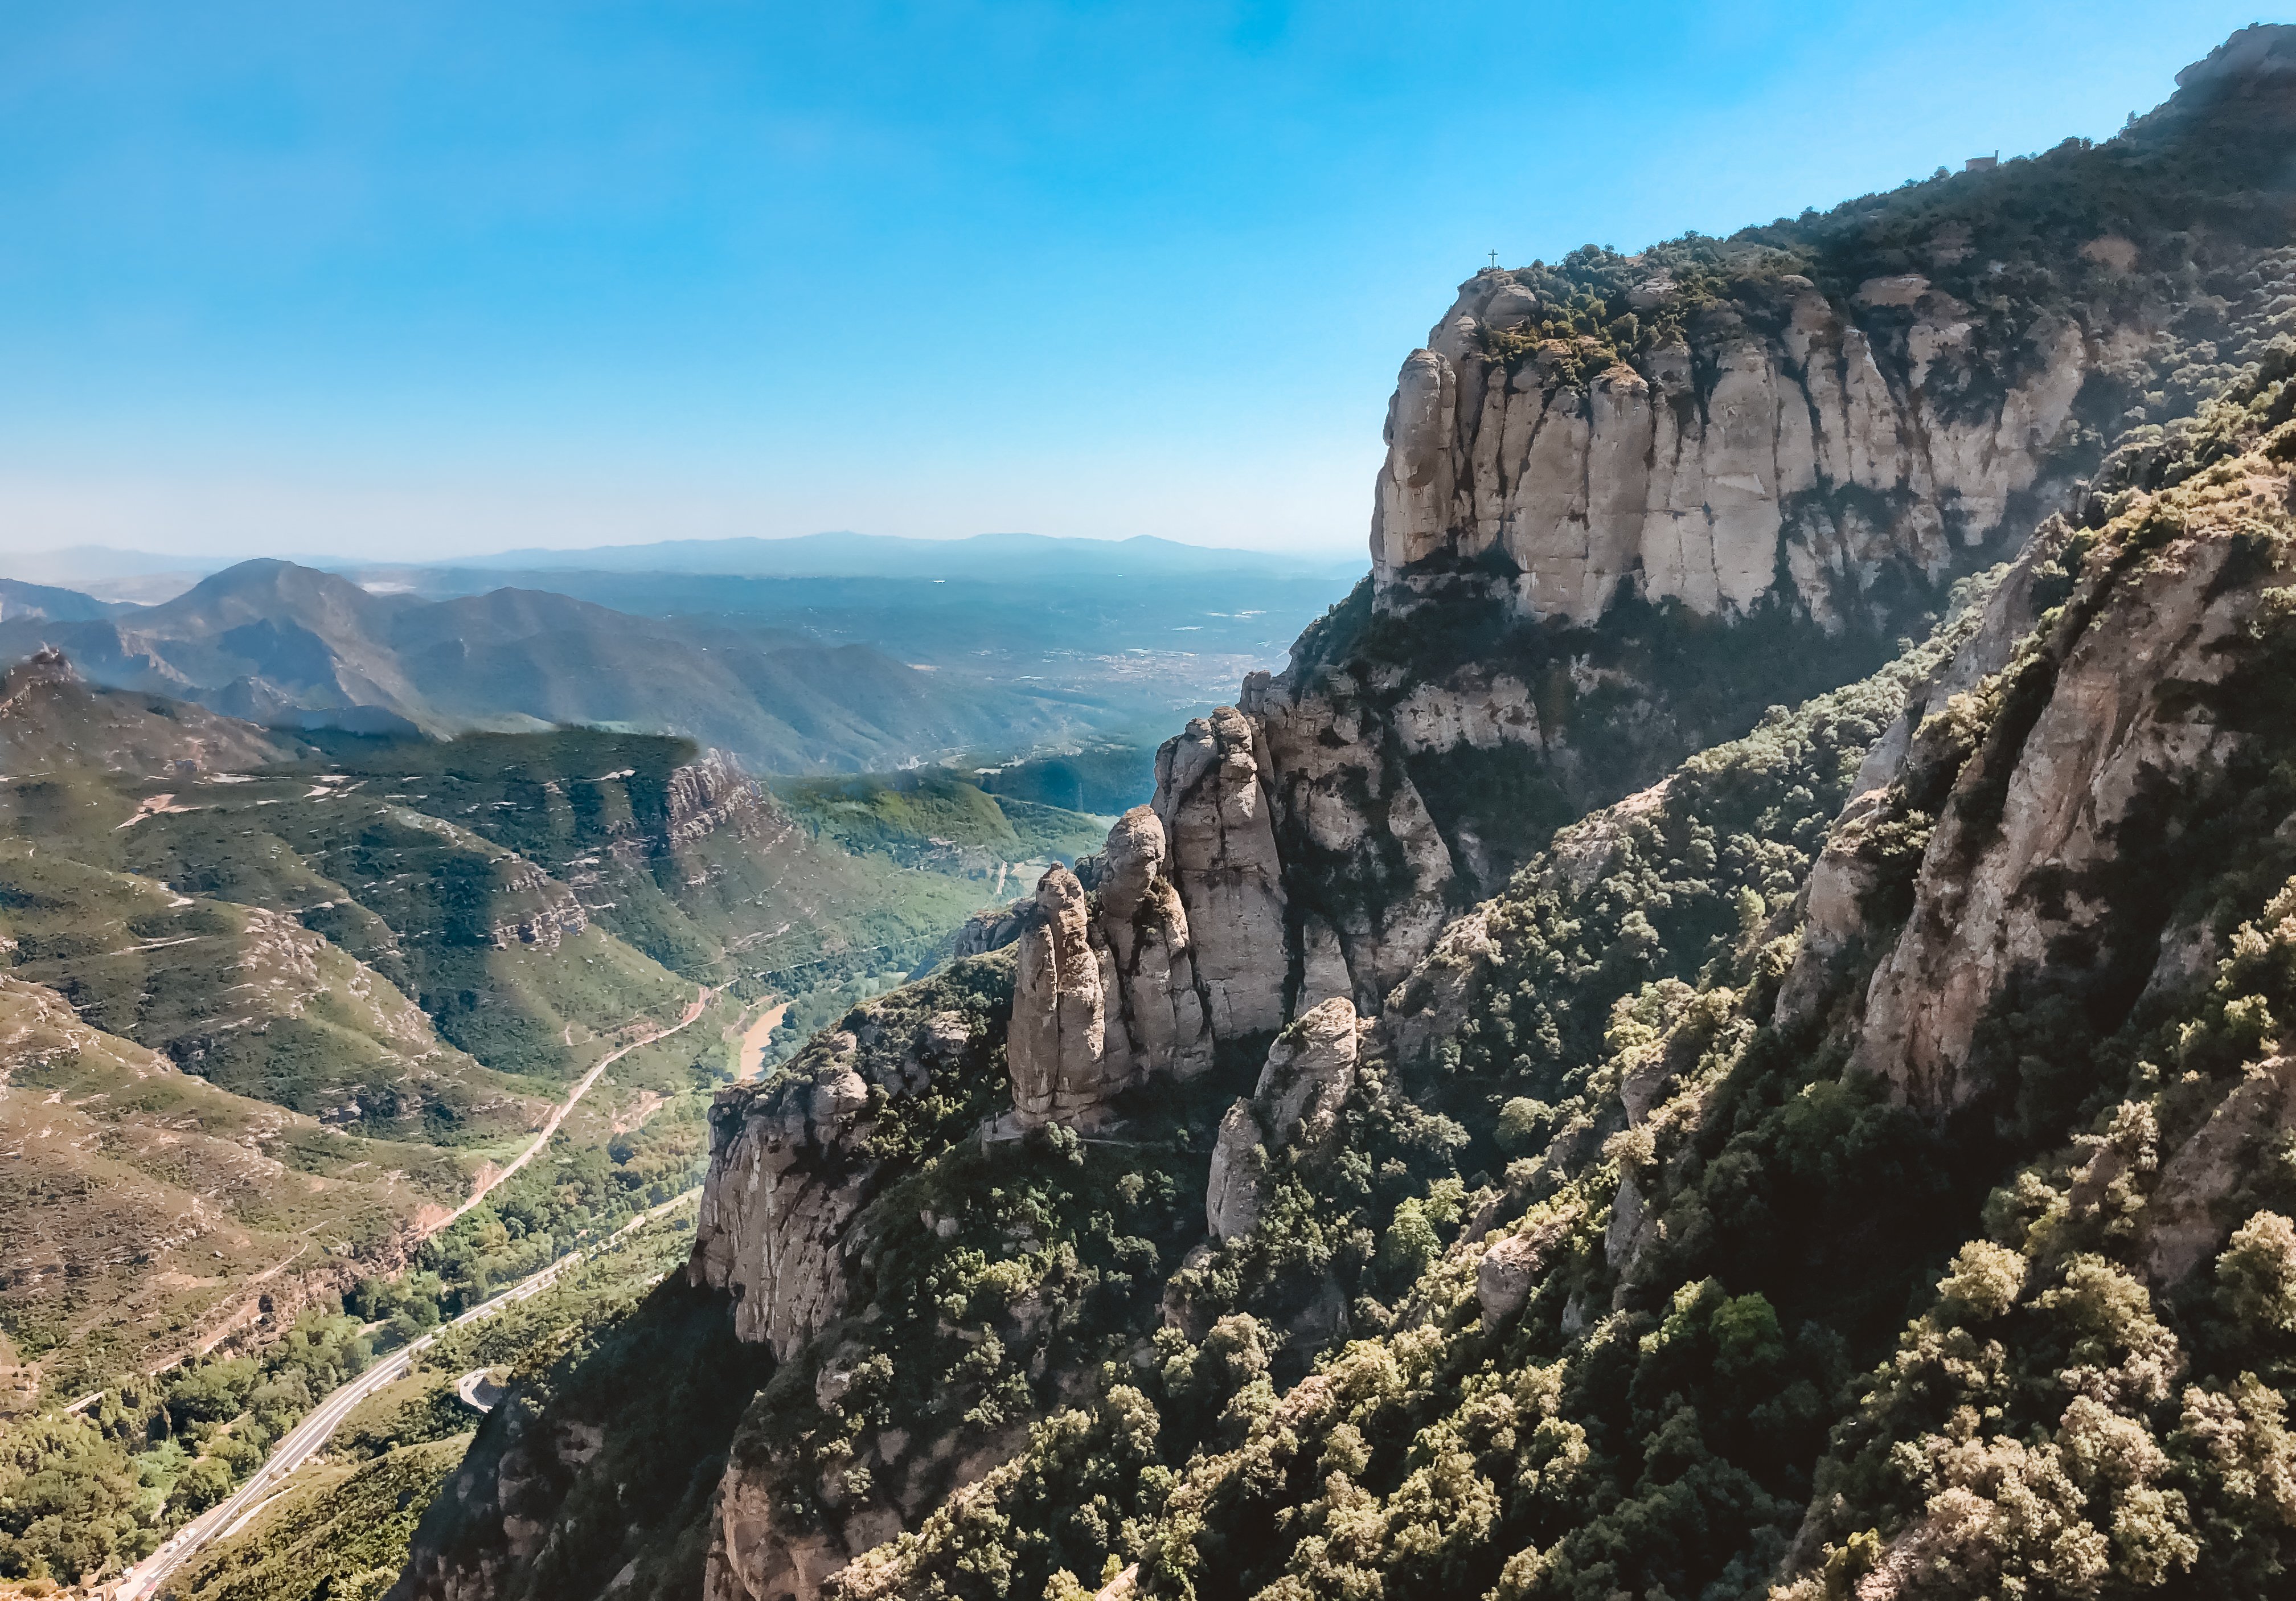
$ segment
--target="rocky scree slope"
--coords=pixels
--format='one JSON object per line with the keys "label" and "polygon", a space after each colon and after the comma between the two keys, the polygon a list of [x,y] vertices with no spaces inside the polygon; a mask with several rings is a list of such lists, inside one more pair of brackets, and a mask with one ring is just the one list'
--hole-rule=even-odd
{"label": "rocky scree slope", "polygon": [[[2252,30],[2187,76],[2177,100],[2107,146],[2072,148],[1736,240],[1577,259],[1513,286],[1558,302],[1523,341],[1473,316],[1486,380],[1508,360],[1548,361],[1564,410],[1677,338],[1757,337],[1760,297],[1824,296],[1836,378],[1860,341],[1898,401],[1901,442],[1963,429],[1926,478],[1821,480],[1777,508],[1771,586],[1649,590],[1628,562],[1595,615],[1541,610],[1570,533],[1409,550],[1382,499],[1378,571],[1282,677],[1169,747],[1155,800],[1095,860],[1046,878],[1017,948],[934,980],[989,991],[977,1023],[927,985],[859,1011],[778,1081],[719,1111],[710,1200],[688,1281],[660,1291],[625,1332],[758,1353],[725,1388],[662,1413],[577,1363],[548,1407],[489,1422],[471,1468],[426,1521],[401,1595],[1324,1596],[2273,1594],[2295,1502],[2283,1424],[2296,1325],[2296,1197],[2283,1197],[2278,1032],[2291,382],[2284,29]],[[2013,420],[2048,393],[2041,311],[2080,323],[2085,373],[2050,440]],[[1511,663],[1537,718],[1469,740],[1458,686]],[[1939,345],[1906,384],[1923,297],[1980,307],[1978,282],[2023,283]],[[1629,519],[1636,542],[1662,517],[1717,551],[1760,522],[1673,499]],[[1974,414],[1941,406],[1938,350],[1964,340]],[[2042,530],[2006,571],[1947,597],[1956,573]],[[1858,512],[1865,555],[1796,568]],[[1884,661],[1903,623],[1945,612],[1921,646]]]}

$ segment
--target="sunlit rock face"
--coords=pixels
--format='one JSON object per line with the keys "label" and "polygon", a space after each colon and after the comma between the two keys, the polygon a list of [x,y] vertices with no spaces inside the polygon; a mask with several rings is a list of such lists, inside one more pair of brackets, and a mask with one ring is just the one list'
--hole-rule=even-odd
{"label": "sunlit rock face", "polygon": [[[2036,313],[2008,331],[1916,272],[1874,278],[1833,297],[1792,272],[1756,275],[1689,310],[1662,273],[1628,298],[1683,333],[1594,371],[1580,349],[1509,337],[1553,312],[1524,275],[1494,270],[1472,278],[1398,374],[1374,501],[1369,587],[1300,641],[1285,672],[1251,676],[1234,706],[1194,721],[1159,753],[1154,840],[1136,813],[1111,838],[1108,860],[1124,865],[1099,911],[1040,912],[1037,961],[1021,986],[1035,1030],[1014,1056],[1020,1116],[1071,1121],[1131,1080],[1207,1062],[1211,1041],[1259,1035],[1335,995],[1374,1014],[1463,909],[1497,889],[1563,822],[1644,787],[1695,749],[1744,732],[1771,698],[1788,702],[1876,666],[1949,579],[2021,541],[2071,485],[2077,398],[2101,365],[2126,359],[2144,331]],[[1784,664],[1736,684],[1734,655]],[[1963,248],[1940,234],[1937,259]]]}
{"label": "sunlit rock face", "polygon": [[2030,324],[2008,382],[1974,346],[1981,315],[1916,274],[1868,281],[1843,305],[1792,274],[1765,286],[1766,327],[1731,308],[1691,316],[1685,342],[1660,346],[1578,382],[1560,381],[1554,356],[1538,351],[1508,360],[1488,353],[1487,334],[1524,322],[1530,296],[1507,273],[1472,278],[1423,348],[1406,357],[1388,415],[1388,456],[1377,481],[1371,546],[1382,595],[1408,594],[1429,574],[1501,556],[1492,567],[1521,616],[1592,625],[1626,592],[1706,615],[1742,613],[1776,593],[1835,628],[1892,571],[1942,577],[1956,550],[1994,541],[2043,476],[2087,374],[2115,352],[2111,339],[2044,313]]}
{"label": "sunlit rock face", "polygon": [[1206,1203],[1207,1230],[1216,1241],[1234,1238],[1258,1226],[1264,1205],[1264,1179],[1269,1162],[1283,1156],[1310,1171],[1332,1156],[1339,1141],[1340,1118],[1355,1087],[1360,1020],[1346,998],[1332,998],[1312,1008],[1278,1036],[1270,1049],[1251,1097],[1234,1101],[1219,1126],[1210,1165]]}

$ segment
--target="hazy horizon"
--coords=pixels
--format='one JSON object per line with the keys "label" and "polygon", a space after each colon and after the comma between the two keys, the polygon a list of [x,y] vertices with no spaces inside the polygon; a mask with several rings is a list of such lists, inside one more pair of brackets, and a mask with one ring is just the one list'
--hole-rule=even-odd
{"label": "hazy horizon", "polygon": [[[734,535],[701,538],[665,538],[574,546],[529,546],[424,558],[357,550],[329,553],[307,550],[168,551],[92,544],[39,550],[0,550],[0,578],[53,583],[76,574],[85,577],[215,572],[251,561],[273,560],[332,570],[451,569],[459,566],[479,571],[547,571],[542,558],[567,557],[562,570],[578,570],[581,558],[660,549],[692,551],[720,546],[796,545],[849,539],[861,545],[956,546],[983,541],[1018,539],[1116,547],[1147,543],[1177,546],[1212,555],[1232,554],[1260,562],[1307,568],[1348,565],[1366,558],[1362,551],[1341,546],[1272,550],[1174,539],[1157,535],[1038,535],[1027,530],[1002,530],[936,535],[865,534],[850,530],[817,530],[783,535]],[[688,565],[683,570],[700,574],[714,571],[706,565]],[[644,571],[641,562],[625,561],[620,566]]]}
{"label": "hazy horizon", "polygon": [[1477,267],[1555,258],[1591,238],[1630,250],[1691,226],[1718,234],[1955,166],[2112,132],[2251,13],[2226,4],[1825,5],[1792,1],[1726,16],[1680,3],[1636,12],[1630,49],[1611,16],[1478,4],[1443,21],[1374,7],[956,5],[847,12],[400,7],[361,15],[237,3],[198,12],[111,3],[0,18],[0,198],[12,221],[0,264],[0,553],[96,545],[201,557],[389,551],[391,558],[840,530],[937,539],[995,529],[1332,554],[1360,550],[1395,367]]}

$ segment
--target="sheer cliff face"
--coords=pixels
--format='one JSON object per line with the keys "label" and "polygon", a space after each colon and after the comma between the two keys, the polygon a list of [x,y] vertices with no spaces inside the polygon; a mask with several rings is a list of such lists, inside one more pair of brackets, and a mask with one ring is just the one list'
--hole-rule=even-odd
{"label": "sheer cliff face", "polygon": [[[1424,347],[1406,358],[1388,416],[1388,457],[1378,480],[1371,542],[1381,594],[1399,599],[1430,573],[1497,557],[1510,606],[1522,617],[1593,625],[1627,592],[1705,616],[1742,614],[1773,595],[1835,628],[1892,573],[1933,584],[1953,569],[1955,552],[2021,533],[2052,448],[2063,439],[2085,378],[2107,357],[2117,333],[2038,314],[2014,331],[2014,344],[1980,366],[1975,344],[1981,315],[1916,274],[1872,280],[1839,303],[1800,275],[1782,274],[1751,286],[1747,305],[1693,312],[1688,341],[1658,347],[1580,385],[1558,382],[1554,358],[1535,349],[1511,361],[1487,353],[1491,337],[1521,329],[1540,313],[1540,298],[1501,271],[1472,279]],[[1678,292],[1661,276],[1636,293],[1654,311]]]}
{"label": "sheer cliff face", "polygon": [[[2190,240],[2136,242],[2095,222],[2017,252],[1994,236],[1980,195],[1900,227],[1890,249],[1742,243],[1555,269],[1480,273],[1401,368],[1374,501],[1370,579],[1295,646],[1292,664],[1165,749],[1152,810],[1166,836],[1152,878],[1177,894],[1152,974],[1119,973],[1115,929],[1079,890],[1034,914],[1020,996],[1029,1023],[1014,1063],[1023,1118],[1067,1121],[1179,1058],[1129,1033],[1143,997],[1210,1041],[1251,1038],[1333,994],[1375,1015],[1452,919],[1502,886],[1564,824],[1646,786],[1695,751],[1742,735],[1764,713],[1873,671],[1930,622],[1953,579],[2014,550],[2097,464],[2103,423],[2176,415],[2267,325],[2286,283],[2239,240],[2218,240],[2203,271]],[[1587,305],[1622,314],[1593,335]],[[1864,264],[1929,267],[1858,276]],[[1806,256],[1830,287],[1789,268]]]}
{"label": "sheer cliff face", "polygon": [[[1401,370],[1373,512],[1371,586],[1301,643],[1287,672],[1249,680],[1239,702],[1193,726],[1160,752],[1156,799],[1111,834],[1102,907],[1064,870],[1048,876],[1025,924],[1012,1068],[1023,1121],[1089,1121],[1116,1092],[1159,1071],[1199,1070],[1217,1039],[1247,1039],[1337,994],[1374,1013],[1466,904],[1495,890],[1554,825],[1648,782],[1698,745],[1740,732],[1773,699],[1795,699],[1874,663],[1956,569],[2014,541],[2065,489],[2061,467],[2083,383],[2132,334],[2037,314],[2010,333],[1915,275],[1873,282],[1838,302],[1799,275],[1772,273],[1684,315],[1687,337],[1586,378],[1547,345],[1509,338],[1555,308],[1507,272],[1480,274]],[[1784,658],[1728,690],[1668,683],[1688,633],[1726,655],[1713,638],[1761,611],[1765,624],[1740,650]],[[1662,312],[1677,291],[1661,276],[1633,292],[1646,312]]]}
{"label": "sheer cliff face", "polygon": [[[2013,543],[2063,493],[2075,398],[2121,336],[2041,314],[1979,362],[1971,308],[1913,275],[1870,283],[1839,303],[1795,274],[1759,279],[1742,290],[1745,302],[1690,313],[1686,338],[1573,382],[1556,348],[1505,342],[1540,312],[1539,297],[1496,271],[1478,276],[1401,371],[1373,518],[1373,587],[1317,656],[1303,651],[1285,674],[1248,683],[1242,704],[1257,726],[1290,895],[1291,981],[1330,993],[1337,973],[1360,1006],[1374,1011],[1464,906],[1496,889],[1555,824],[1648,783],[1697,746],[1742,732],[1771,701],[1799,699],[1882,660],[1891,630],[1914,622],[1956,572]],[[1740,652],[1773,660],[1727,691],[1692,657],[1734,628],[1751,628]],[[1654,307],[1674,291],[1661,280],[1643,297]]]}
{"label": "sheer cliff face", "polygon": [[[1233,1595],[1309,1573],[1319,1594],[1767,1594],[1776,1601],[1988,1595],[2279,1594],[2292,1518],[2254,1491],[2256,1464],[2289,1471],[2284,1436],[2260,1449],[2251,1417],[2285,1416],[2290,1304],[2242,1293],[2258,1260],[2278,1296],[2296,1282],[2284,1161],[2296,1087],[2279,1010],[2296,939],[2289,779],[2290,462],[2296,459],[2296,358],[2284,345],[2210,425],[2221,436],[2156,472],[2132,452],[2068,523],[2045,528],[1986,604],[1892,674],[1910,697],[1896,727],[1876,727],[1883,680],[1826,698],[1570,831],[1505,896],[1453,927],[1377,1029],[1375,1054],[1428,1061],[1423,1094],[1470,1072],[1503,1072],[1545,1122],[1496,1201],[1420,1281],[1414,1314],[1277,1397],[1244,1441],[1192,1463],[1122,1594],[1178,1597],[1199,1563],[1230,1563]],[[1562,949],[1620,925],[1615,893],[1729,826],[1734,814],[1773,842],[1824,842],[1805,897],[1755,895],[1720,979],[1645,982],[1631,964],[1611,979],[1609,1051],[1538,1062],[1538,1011],[1570,996]],[[1737,1295],[1767,1326],[1843,1331],[1854,1359],[1780,1472],[1761,1423],[1784,1369],[1749,1382],[1725,1344],[1668,1357],[1698,1308]],[[1428,1475],[1372,1466],[1323,1489],[1291,1464],[1329,1461],[1369,1432],[1383,1364],[1415,1361],[1431,1375],[1410,1418],[1409,1466],[1464,1441],[1452,1507],[1488,1506],[1488,1525],[1423,1517]],[[1866,1107],[1825,1183],[1800,1191],[1782,1131],[1825,1116],[1816,1106]],[[1710,1488],[1734,1474],[1734,1496],[1774,1485],[1777,1501],[1693,1556],[1668,1536],[1710,1540],[1738,1515]],[[1782,826],[1820,776],[1849,792],[1829,828]],[[1609,1451],[1634,1420],[1699,1440],[1695,1452]],[[1546,1445],[1493,1427],[1492,1393],[1536,1409]],[[1678,949],[1695,922],[1646,891],[1636,912]],[[1845,1293],[1900,1273],[1915,1292],[1884,1293],[1864,1329]],[[1572,1477],[1553,1500],[1500,1492],[1562,1462]],[[1466,1371],[1490,1387],[1447,1402],[1441,1376]],[[2140,1530],[2173,1554],[2153,1568],[2130,1557]],[[1663,1410],[1618,1403],[1667,1376]],[[2084,1466],[2109,1435],[2118,1477]],[[1762,771],[1786,793],[1751,794],[1731,792]],[[2048,1498],[2046,1541],[2028,1518]],[[1346,1515],[1349,1546],[1322,1538]]]}
{"label": "sheer cliff face", "polygon": [[[1118,1226],[1115,1202],[1046,1207],[979,1257],[988,1287],[908,1314],[980,1352],[941,1374],[998,1373],[1037,1410],[942,1433],[928,1473],[918,1411],[850,1411],[849,1451],[816,1483],[799,1456],[734,1455],[711,1511],[711,1601],[958,1593],[951,1572],[1134,1555],[1104,1597],[1183,1595],[1216,1567],[1226,1594],[1682,1594],[1800,1576],[1832,1597],[1894,1529],[1907,1572],[1953,1531],[1922,1527],[1923,1496],[1972,1490],[1940,1456],[1901,1508],[1850,1506],[1809,1469],[1862,1428],[1899,1465],[1973,1423],[1892,1416],[1884,1392],[1835,1404],[1876,1367],[1955,1244],[2006,1229],[2040,1284],[2076,1251],[2118,1251],[2144,1294],[2185,1295],[2295,1114],[2296,1071],[2268,1014],[2212,974],[2296,972],[2296,848],[2287,836],[2289,466],[2295,447],[2296,251],[2182,239],[2162,214],[2140,244],[2084,212],[1988,283],[1984,188],[1943,186],[1928,215],[1855,250],[1717,250],[1697,276],[1652,259],[1592,315],[1543,272],[1480,274],[1401,372],[1375,498],[1370,579],[1268,674],[1160,751],[1155,798],[1010,915],[1010,1008],[964,1034],[918,1000],[817,1039],[788,1079],[723,1103],[690,1283],[730,1293],[734,1326],[829,1408],[903,1326],[892,1261],[923,1278],[965,1252],[937,1183],[960,1169],[977,1196],[1013,1149],[1061,1153],[1062,1193],[1128,1155],[1160,1101],[1202,1103],[1163,1162],[1202,1187],[1201,1222],[1124,1257],[1123,1288],[1160,1293],[1162,1318],[1103,1326],[1090,1364],[1048,1361],[1057,1270]],[[1255,1318],[1308,1348],[1362,1340],[1285,1393],[1203,1391],[1198,1366]],[[2103,435],[2184,417],[2248,361],[2271,373],[2205,449],[2177,426],[2132,436],[2092,487]],[[1767,1319],[1766,1353],[1698,1401],[1717,1420],[1685,1471],[1655,1448],[1675,1407]],[[1171,1455],[1153,1506],[1092,1427],[1152,1390],[1169,1413],[1125,1438]],[[1990,600],[1909,653],[1962,573],[2013,556]],[[2016,1400],[2020,1437],[2079,1439],[2054,1373]],[[2083,1133],[2110,1071],[2156,1109]],[[2031,1299],[2031,1350],[2049,1347],[2076,1285]],[[2083,185],[2120,159],[2081,149],[2060,165]],[[1361,1244],[1267,1268],[1308,1236]],[[1982,1213],[2001,1185],[2040,1220]],[[1155,1080],[1201,1081],[1177,1096],[1123,1097]],[[931,1106],[939,1145],[904,1132]],[[775,1513],[819,1490],[817,1520]]]}
{"label": "sheer cliff face", "polygon": [[[2253,635],[2265,586],[2226,570],[2241,554],[2233,541],[2218,538],[2175,541],[2104,593],[2082,595],[2032,660],[1997,693],[2013,718],[2040,694],[2048,697],[2015,748],[1987,751],[1956,783],[1925,853],[1911,920],[1869,988],[1856,1069],[1885,1078],[1898,1096],[1932,1112],[1956,1111],[1981,1090],[1984,1075],[1972,1071],[1974,1037],[1986,1014],[2019,974],[2120,970],[2132,998],[2161,963],[2155,928],[2134,943],[2112,915],[2122,905],[2109,880],[2133,852],[2164,785],[2219,771],[2243,739],[2216,694]],[[2269,481],[2252,495],[2256,514],[2279,516],[2284,484]],[[2164,973],[2187,977],[2172,948]]]}
{"label": "sheer cliff face", "polygon": [[949,1078],[994,1048],[976,1014],[930,1000],[972,999],[970,990],[947,986],[949,994],[905,993],[902,1001],[857,1009],[840,1027],[820,1035],[765,1089],[741,1087],[725,1093],[712,1110],[711,1156],[688,1274],[690,1283],[730,1293],[738,1339],[767,1344],[783,1360],[845,1308],[849,1225],[881,1188],[883,1167],[873,1140],[885,1116]]}
{"label": "sheer cliff face", "polygon": [[1100,858],[1080,865],[1092,875],[1093,891],[1064,866],[1047,871],[1022,922],[1009,1058],[1015,1121],[1021,1125],[1096,1126],[1117,1095],[1155,1076],[1191,1079],[1212,1067],[1217,1043],[1260,1038],[1281,1027],[1296,989],[1287,956],[1285,902],[1257,729],[1236,708],[1221,708],[1167,743],[1159,753],[1156,799],[1118,821]]}
{"label": "sheer cliff face", "polygon": [[[1989,293],[1988,279],[2034,281],[1972,251],[1970,226],[1943,214],[1874,259],[1939,264],[1824,288],[1751,244],[1717,277],[1678,284],[1654,253],[1630,290],[1625,347],[1554,332],[1572,308],[1538,272],[1480,274],[1401,368],[1375,492],[1368,586],[1301,640],[1286,671],[1244,686],[1283,867],[1292,991],[1312,1001],[1341,973],[1358,1006],[1375,1011],[1454,915],[1494,891],[1564,823],[1645,786],[1693,751],[1744,733],[1770,704],[1790,704],[1875,669],[1935,613],[1951,579],[2017,548],[2097,463],[2103,427],[2173,417],[2273,326],[2286,283],[2243,243],[2222,239],[2187,301],[2164,291],[2163,246],[2109,233],[2059,241],[2047,272],[2087,291],[2049,300]],[[1664,331],[1631,343],[1640,318]]]}

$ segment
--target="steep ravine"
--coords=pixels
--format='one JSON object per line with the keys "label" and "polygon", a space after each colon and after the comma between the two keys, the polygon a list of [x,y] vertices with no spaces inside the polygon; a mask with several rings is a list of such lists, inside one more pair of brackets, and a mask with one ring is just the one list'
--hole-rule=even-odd
{"label": "steep ravine", "polygon": [[[2284,697],[2296,297],[2284,160],[2296,124],[2296,29],[2243,34],[2120,139],[1927,184],[1740,236],[1479,275],[1402,372],[1376,497],[1371,578],[1269,677],[1166,745],[1155,798],[1003,923],[1014,944],[857,1010],[772,1082],[722,1100],[693,1266],[594,1357],[490,1418],[397,1597],[1198,1597],[1857,1596],[2269,1593],[2296,1511],[2283,1396],[2296,1368],[2296,1195],[2283,1195],[2282,948],[2289,939]],[[646,1384],[647,1328],[671,1359],[740,1347],[723,1387]]]}

